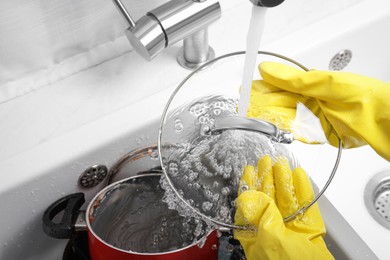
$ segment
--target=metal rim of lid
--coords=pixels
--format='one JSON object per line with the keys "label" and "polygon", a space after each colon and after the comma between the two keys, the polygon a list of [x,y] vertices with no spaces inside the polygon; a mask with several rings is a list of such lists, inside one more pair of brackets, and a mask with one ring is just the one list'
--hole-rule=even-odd
{"label": "metal rim of lid", "polygon": [[[191,77],[213,64],[219,60],[238,55],[244,55],[246,51],[236,51],[238,52],[233,52],[222,55],[211,60],[202,65],[198,68],[190,73],[175,89],[168,100],[161,116],[158,137],[158,150],[162,171],[168,183],[179,199],[190,209],[205,220],[209,221],[223,228],[242,230],[252,229],[251,227],[245,226],[239,226],[222,222],[212,218],[202,213],[183,198],[175,188],[167,173],[167,168],[164,164],[163,160],[162,143],[162,132],[168,112],[169,107],[177,93]],[[318,201],[318,199],[322,196],[329,186],[333,179],[338,168],[343,148],[342,140],[339,137],[337,156],[329,177],[323,188],[319,191],[310,203],[298,210],[293,214],[284,218],[284,223],[293,220],[297,216],[304,213],[309,208]],[[310,71],[305,66],[294,60],[283,55],[271,52],[263,51],[258,51],[258,54],[272,56],[290,62],[305,71]]]}

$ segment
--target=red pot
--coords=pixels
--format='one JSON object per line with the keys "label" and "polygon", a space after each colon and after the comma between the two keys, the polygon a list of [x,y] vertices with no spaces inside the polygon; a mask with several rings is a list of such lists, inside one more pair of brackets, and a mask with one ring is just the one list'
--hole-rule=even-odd
{"label": "red pot", "polygon": [[106,243],[96,236],[89,229],[88,234],[88,239],[90,250],[91,258],[94,260],[101,260],[114,259],[112,260],[133,259],[137,260],[140,259],[144,260],[147,259],[169,260],[198,259],[218,259],[218,250],[216,246],[218,242],[216,231],[212,232],[207,238],[206,242],[201,249],[196,243],[195,243],[186,247],[171,251],[167,252],[157,253],[140,253],[124,251]]}
{"label": "red pot", "polygon": [[[113,259],[117,260],[126,259],[218,259],[218,240],[216,230],[204,235],[195,236],[191,234],[195,227],[204,223],[183,222],[183,218],[174,210],[170,210],[162,200],[163,192],[159,185],[160,174],[145,174],[128,178],[110,185],[98,193],[88,206],[86,212],[86,225],[84,225],[88,232],[88,239],[90,255],[93,260]],[[84,196],[81,192],[62,198],[51,205],[45,212],[43,216],[43,228],[48,235],[57,238],[70,238],[76,230],[75,223],[79,215],[79,210],[84,202]],[[60,224],[52,221],[58,213],[64,211]],[[199,243],[205,239],[204,245],[200,247]]]}

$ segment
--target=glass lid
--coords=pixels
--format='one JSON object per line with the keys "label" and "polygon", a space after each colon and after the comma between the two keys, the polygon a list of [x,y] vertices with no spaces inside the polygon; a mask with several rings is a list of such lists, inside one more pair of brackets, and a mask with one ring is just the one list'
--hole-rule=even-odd
{"label": "glass lid", "polygon": [[[294,141],[294,134],[284,130],[266,121],[247,117],[238,117],[237,110],[245,52],[236,52],[221,56],[207,63],[187,76],[174,91],[169,100],[163,113],[159,130],[158,145],[166,192],[174,193],[179,199],[180,206],[188,209],[186,214],[195,214],[217,226],[240,229],[248,227],[234,224],[235,201],[243,186],[240,182],[243,172],[248,165],[259,171],[258,159],[269,156],[274,163],[281,157],[286,158],[291,169],[298,167],[304,168],[310,176],[316,194],[314,198],[284,220],[287,221],[302,213],[319,199],[330,183],[336,171],[341,154],[341,141],[338,150],[327,144],[308,145],[298,141]],[[278,54],[267,52],[258,52],[258,61],[276,61],[308,71],[304,66],[290,59]],[[258,72],[254,80],[261,80]]]}

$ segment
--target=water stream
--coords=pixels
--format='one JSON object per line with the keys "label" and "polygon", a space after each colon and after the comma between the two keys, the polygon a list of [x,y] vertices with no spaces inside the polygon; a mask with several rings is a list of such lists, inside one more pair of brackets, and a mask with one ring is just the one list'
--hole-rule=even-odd
{"label": "water stream", "polygon": [[247,111],[249,106],[250,95],[253,76],[256,67],[257,55],[259,48],[264,28],[265,18],[267,8],[257,6],[253,5],[251,17],[246,42],[246,50],[244,67],[243,71],[242,82],[239,101],[238,108],[238,112],[239,116],[246,116]]}

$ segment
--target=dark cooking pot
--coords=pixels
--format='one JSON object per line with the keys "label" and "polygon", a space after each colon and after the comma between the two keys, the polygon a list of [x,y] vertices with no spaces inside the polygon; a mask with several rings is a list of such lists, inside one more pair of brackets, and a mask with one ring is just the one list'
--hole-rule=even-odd
{"label": "dark cooking pot", "polygon": [[[192,232],[205,224],[200,221],[186,219],[173,210],[168,209],[167,205],[162,200],[164,192],[159,184],[160,174],[145,174],[131,177],[108,186],[97,194],[89,204],[86,210],[84,227],[88,232],[88,241],[90,254],[92,259],[113,259],[117,260],[126,259],[218,259],[218,240],[216,231],[212,231],[206,234]],[[77,218],[80,218],[80,208],[84,202],[84,195],[80,192],[62,198],[55,202],[43,213],[43,229],[49,236],[57,238],[70,238],[75,232]],[[61,221],[57,222],[56,216],[63,212]],[[199,246],[200,242],[204,246]]]}

